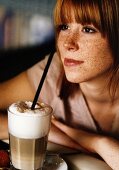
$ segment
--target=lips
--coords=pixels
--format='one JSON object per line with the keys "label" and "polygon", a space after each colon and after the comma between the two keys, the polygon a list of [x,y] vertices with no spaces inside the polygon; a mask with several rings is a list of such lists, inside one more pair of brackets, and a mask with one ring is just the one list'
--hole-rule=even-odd
{"label": "lips", "polygon": [[85,62],[83,61],[77,60],[66,58],[64,58],[64,65],[67,66],[76,66],[81,64]]}

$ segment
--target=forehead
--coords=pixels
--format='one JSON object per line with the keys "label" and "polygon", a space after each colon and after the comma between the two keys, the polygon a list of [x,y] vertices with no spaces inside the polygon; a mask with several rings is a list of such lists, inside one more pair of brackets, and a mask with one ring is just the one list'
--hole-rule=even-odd
{"label": "forehead", "polygon": [[90,0],[64,0],[61,5],[60,10],[59,22],[62,23],[70,23],[75,21],[75,22],[84,24],[87,23],[93,24],[97,27],[99,27],[100,23],[100,19],[99,8],[96,2],[94,5],[94,1]]}

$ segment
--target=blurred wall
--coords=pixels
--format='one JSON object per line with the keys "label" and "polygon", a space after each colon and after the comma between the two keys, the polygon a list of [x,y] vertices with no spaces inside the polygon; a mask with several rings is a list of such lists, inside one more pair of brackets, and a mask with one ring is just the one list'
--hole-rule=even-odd
{"label": "blurred wall", "polygon": [[27,69],[42,59],[46,55],[49,53],[52,48],[55,48],[54,27],[53,24],[53,9],[56,2],[56,0],[0,0],[0,82],[4,81],[13,77],[14,76]]}

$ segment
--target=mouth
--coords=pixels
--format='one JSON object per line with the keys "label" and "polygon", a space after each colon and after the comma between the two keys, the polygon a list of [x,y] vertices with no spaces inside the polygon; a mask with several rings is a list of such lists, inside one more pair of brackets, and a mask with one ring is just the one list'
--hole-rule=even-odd
{"label": "mouth", "polygon": [[64,58],[64,65],[67,66],[76,66],[81,64],[85,62],[84,61],[76,60],[68,58]]}

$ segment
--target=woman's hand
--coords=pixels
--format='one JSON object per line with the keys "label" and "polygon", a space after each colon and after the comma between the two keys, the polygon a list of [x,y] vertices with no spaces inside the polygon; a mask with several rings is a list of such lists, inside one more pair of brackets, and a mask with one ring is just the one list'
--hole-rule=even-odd
{"label": "woman's hand", "polygon": [[52,123],[58,130],[59,131],[63,134],[64,140],[66,136],[71,140],[72,140],[80,145],[84,150],[84,147],[87,151],[95,153],[96,138],[99,138],[99,136],[96,136],[98,135],[92,133],[92,134],[88,132],[78,129],[75,129],[68,126],[64,124],[59,121],[55,120],[57,119],[52,119]]}
{"label": "woman's hand", "polygon": [[60,122],[54,119],[52,121],[55,126],[68,136],[74,141],[76,142],[84,148],[85,148],[90,151],[94,153],[96,153],[100,155],[110,167],[114,170],[119,170],[119,141],[116,140],[110,137],[103,136],[96,134],[87,132],[79,129],[75,129],[67,126]]}
{"label": "woman's hand", "polygon": [[48,138],[49,141],[55,143],[68,147],[73,149],[80,150],[81,152],[82,149],[80,145],[76,142],[74,141],[66,134],[54,125],[53,122],[52,122],[49,135]]}

